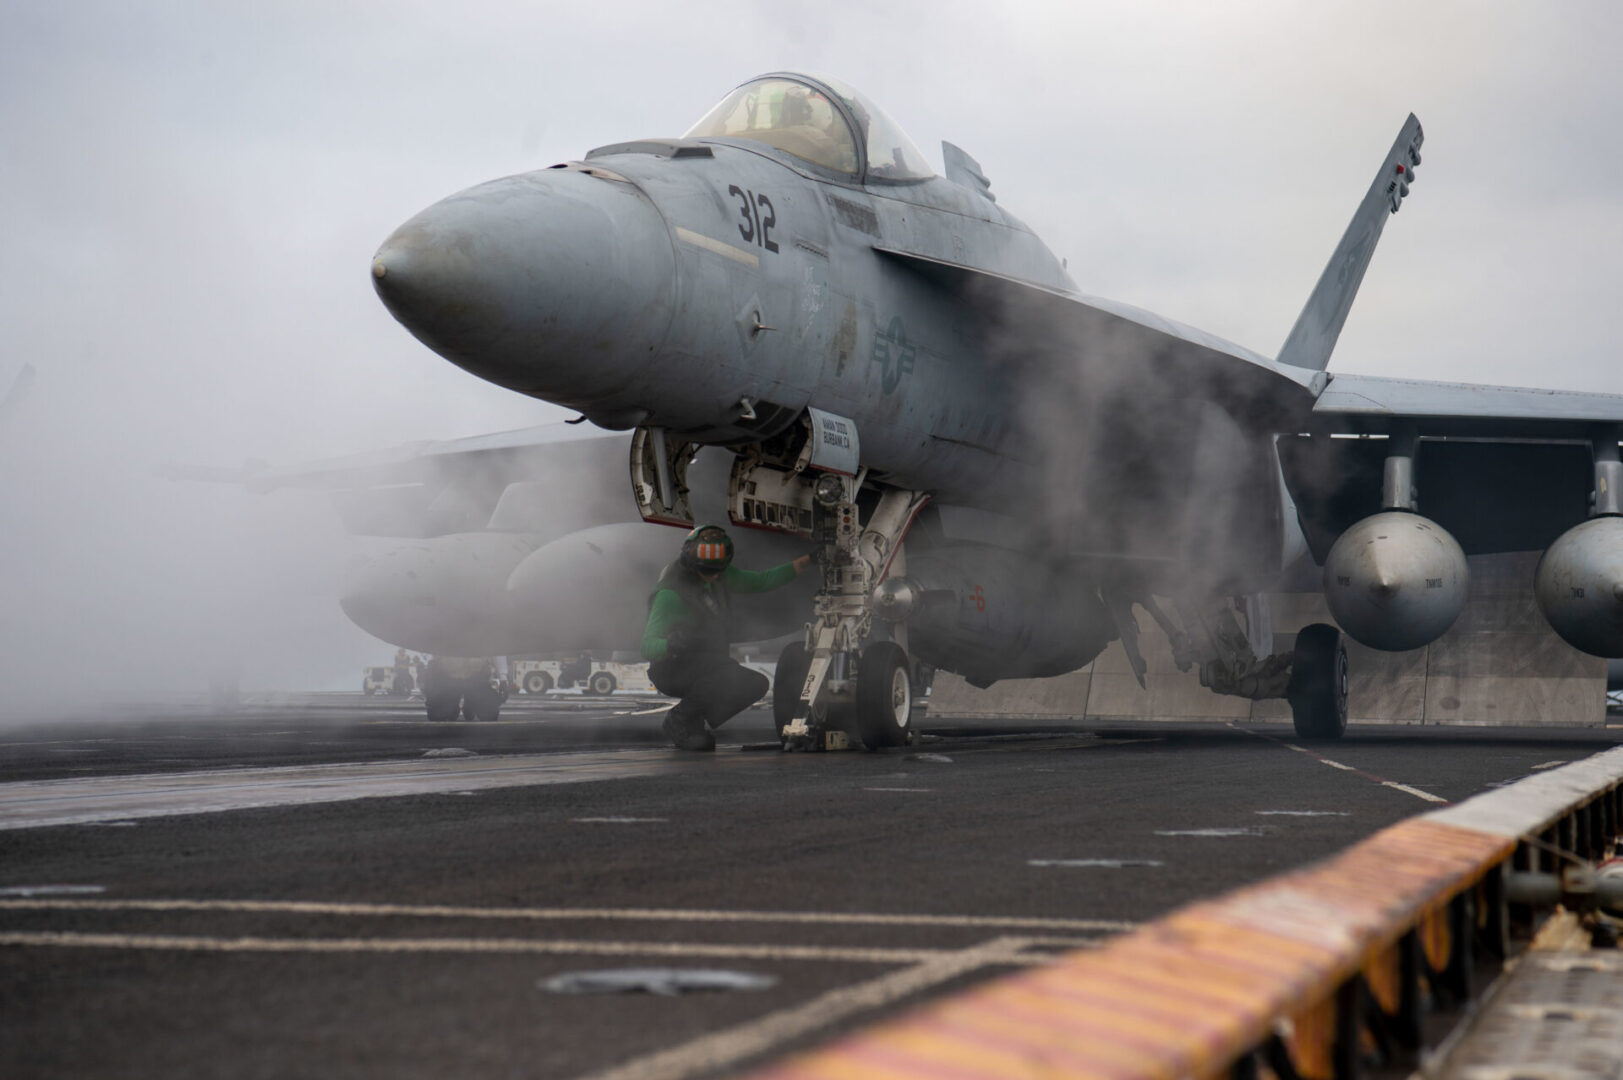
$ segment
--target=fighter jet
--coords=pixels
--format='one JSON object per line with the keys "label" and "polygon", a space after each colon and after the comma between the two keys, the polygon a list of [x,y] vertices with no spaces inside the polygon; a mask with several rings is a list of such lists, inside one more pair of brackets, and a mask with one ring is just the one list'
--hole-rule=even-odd
{"label": "fighter jet", "polygon": [[[636,649],[647,615],[647,587],[672,556],[669,532],[644,525],[624,492],[625,438],[555,424],[444,441],[428,441],[338,458],[278,467],[255,461],[238,468],[167,465],[160,474],[172,479],[241,485],[258,494],[292,488],[327,492],[350,536],[339,604],[353,623],[386,642],[416,652],[455,657],[603,654]],[[809,577],[780,592],[739,598],[733,614],[744,642],[771,642],[798,629],[814,589]],[[692,476],[705,479],[697,505],[716,518],[723,517],[728,455],[713,450],[694,461]],[[803,553],[805,545],[785,536],[755,532],[740,537],[739,557],[750,565],[773,565]]]}
{"label": "fighter jet", "polygon": [[[442,357],[495,384],[574,409],[600,428],[629,432],[629,495],[644,521],[690,527],[702,501],[723,502],[732,525],[814,544],[823,573],[799,637],[781,655],[773,702],[785,744],[810,747],[842,728],[874,747],[906,743],[923,671],[944,668],[980,685],[1078,670],[1118,638],[1142,678],[1136,608],[1167,632],[1178,663],[1217,693],[1288,700],[1300,736],[1335,739],[1346,727],[1347,634],[1376,649],[1415,649],[1447,631],[1467,597],[1467,554],[1545,549],[1536,594],[1549,623],[1568,642],[1594,655],[1623,656],[1622,397],[1331,374],[1327,364],[1387,218],[1401,209],[1421,163],[1422,125],[1408,116],[1278,354],[1270,357],[1143,310],[1079,293],[1061,261],[995,198],[988,176],[969,154],[945,142],[943,176],[877,105],[837,80],[779,71],[742,83],[683,135],[602,145],[578,160],[481,184],[429,206],[386,238],[370,266],[376,293],[401,324]],[[1262,594],[1305,557],[1318,566],[1335,625],[1314,624],[1278,655]],[[720,447],[727,477],[687,469],[703,447]],[[640,600],[647,582],[626,580],[622,588]]]}

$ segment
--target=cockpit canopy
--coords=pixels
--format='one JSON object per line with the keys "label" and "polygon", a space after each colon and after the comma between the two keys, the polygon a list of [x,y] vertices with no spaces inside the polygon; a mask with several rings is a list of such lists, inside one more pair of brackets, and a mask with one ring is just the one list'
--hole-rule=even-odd
{"label": "cockpit canopy", "polygon": [[776,73],[747,82],[735,89],[684,135],[689,138],[728,137],[763,142],[824,170],[871,181],[898,182],[927,179],[935,174],[921,152],[889,117],[849,87],[831,79],[815,79],[792,73]]}

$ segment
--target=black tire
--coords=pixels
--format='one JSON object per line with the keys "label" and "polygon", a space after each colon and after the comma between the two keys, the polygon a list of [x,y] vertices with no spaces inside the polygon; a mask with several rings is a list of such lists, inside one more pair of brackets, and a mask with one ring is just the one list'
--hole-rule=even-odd
{"label": "black tire", "polygon": [[1347,653],[1341,632],[1335,627],[1327,624],[1310,624],[1298,634],[1294,650],[1292,670],[1286,696],[1291,707],[1296,734],[1303,740],[1329,741],[1341,738],[1346,729],[1349,674]]}
{"label": "black tire", "polygon": [[506,698],[501,692],[487,685],[478,685],[467,688],[464,694],[462,708],[464,719],[471,722],[496,722],[499,718],[499,711]]}
{"label": "black tire", "polygon": [[906,745],[910,734],[913,694],[910,669],[905,651],[895,642],[881,641],[869,644],[861,653],[856,690],[856,718],[859,734],[865,746],[870,750]]}
{"label": "black tire", "polygon": [[591,693],[598,696],[608,696],[614,693],[617,686],[617,682],[614,676],[607,672],[597,672],[592,675],[588,681],[588,688]]}
{"label": "black tire", "polygon": [[451,722],[457,720],[461,702],[461,694],[454,691],[439,690],[425,695],[424,703],[428,720],[432,722]]}
{"label": "black tire", "polygon": [[438,663],[431,661],[422,673],[422,689],[427,717],[431,722],[450,722],[456,720],[461,706],[462,686],[461,681],[449,677]]}
{"label": "black tire", "polygon": [[523,683],[523,689],[526,694],[538,695],[547,693],[552,689],[553,681],[549,673],[542,671],[537,671],[526,674]]}
{"label": "black tire", "polygon": [[799,715],[801,691],[812,659],[802,643],[796,642],[788,645],[781,652],[777,662],[776,674],[772,681],[771,695],[775,725],[781,742],[784,730]]}

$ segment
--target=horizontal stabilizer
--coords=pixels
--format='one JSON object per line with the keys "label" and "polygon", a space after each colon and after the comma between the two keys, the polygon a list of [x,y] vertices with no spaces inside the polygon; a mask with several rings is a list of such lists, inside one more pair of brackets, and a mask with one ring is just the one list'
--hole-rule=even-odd
{"label": "horizontal stabilizer", "polygon": [[1388,216],[1397,212],[1420,163],[1419,150],[1424,138],[1419,120],[1410,114],[1280,351],[1278,357],[1280,363],[1316,371],[1325,370]]}

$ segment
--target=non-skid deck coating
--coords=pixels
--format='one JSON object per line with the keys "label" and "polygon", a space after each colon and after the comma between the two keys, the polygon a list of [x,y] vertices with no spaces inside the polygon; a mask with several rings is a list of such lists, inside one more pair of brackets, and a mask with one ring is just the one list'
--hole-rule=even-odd
{"label": "non-skid deck coating", "polygon": [[1048,968],[1013,976],[937,1003],[913,1015],[760,1074],[759,1080],[963,1078],[1059,1077],[1129,1079],[1211,1075],[1265,1040],[1277,1022],[1330,997],[1334,989],[1513,851],[1519,834],[1535,835],[1564,809],[1623,782],[1623,748],[1437,812],[1398,824],[1323,863],[1183,909],[1097,951],[1074,954]]}
{"label": "non-skid deck coating", "polygon": [[1328,994],[1445,892],[1472,882],[1489,860],[1510,852],[1509,841],[1417,820],[1396,826],[1323,865],[1186,909],[1092,953],[1074,954],[1048,968],[1007,979],[934,1005],[919,1014],[766,1073],[775,1080],[821,1077],[1170,1077],[1206,1074],[1263,1041],[1278,1017]]}
{"label": "non-skid deck coating", "polygon": [[[433,725],[395,710],[321,703],[305,708],[0,730],[0,792],[34,790],[46,778],[123,783],[131,794],[279,775],[300,799],[324,790],[330,801],[134,817],[126,801],[95,823],[0,831],[0,1075],[171,1080],[222,1075],[507,1075],[699,1080],[762,1064],[946,993],[1107,943],[1132,925],[1335,854],[1443,799],[1454,802],[1585,757],[1617,741],[1606,733],[1477,737],[1465,732],[1360,732],[1316,757],[1292,751],[1289,730],[1162,725],[1098,732],[956,735],[890,754],[791,755],[740,751],[771,738],[770,715],[746,714],[725,727],[716,755],[679,755],[659,745],[658,717],[608,703],[601,709],[520,708],[497,724]],[[584,970],[665,967],[731,969],[778,980],[761,992],[693,995],[556,995],[548,982]],[[352,779],[401,771],[436,790],[374,799]],[[468,770],[528,768],[533,758],[557,765],[516,786],[475,787]],[[424,758],[454,745],[479,753],[475,758]]]}

